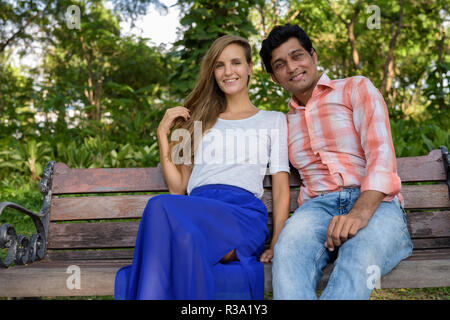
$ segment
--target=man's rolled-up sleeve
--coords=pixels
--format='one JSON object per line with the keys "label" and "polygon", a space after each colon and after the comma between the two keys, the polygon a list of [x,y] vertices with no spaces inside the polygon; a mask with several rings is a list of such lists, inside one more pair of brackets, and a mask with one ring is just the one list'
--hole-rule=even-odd
{"label": "man's rolled-up sleeve", "polygon": [[361,145],[364,151],[366,159],[366,174],[361,186],[361,192],[368,190],[374,190],[379,191],[389,196],[395,196],[400,192],[401,186],[401,181],[397,173],[395,152],[391,134],[388,111],[383,97],[379,91],[368,78],[360,77],[360,81],[353,87],[352,94],[353,116],[356,130],[360,133]]}

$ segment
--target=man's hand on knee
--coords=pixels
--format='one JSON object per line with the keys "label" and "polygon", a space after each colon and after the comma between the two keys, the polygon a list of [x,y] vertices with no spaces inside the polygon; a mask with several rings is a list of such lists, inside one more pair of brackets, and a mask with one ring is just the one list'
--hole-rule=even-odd
{"label": "man's hand on knee", "polygon": [[327,232],[327,239],[324,245],[331,251],[333,251],[335,247],[339,247],[343,243],[357,234],[359,230],[367,226],[370,219],[376,210],[386,194],[373,190],[367,190],[362,192],[360,196],[357,200],[348,214],[336,216],[331,219]]}
{"label": "man's hand on knee", "polygon": [[333,251],[335,247],[339,247],[343,243],[357,234],[359,230],[367,226],[369,219],[366,215],[359,213],[356,211],[351,211],[349,214],[345,215],[336,216],[331,219],[327,232],[327,239],[324,245],[331,251]]}

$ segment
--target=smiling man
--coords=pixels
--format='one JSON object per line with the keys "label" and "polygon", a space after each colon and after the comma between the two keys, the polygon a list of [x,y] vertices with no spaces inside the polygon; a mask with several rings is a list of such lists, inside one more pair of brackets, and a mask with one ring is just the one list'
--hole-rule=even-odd
{"label": "smiling man", "polygon": [[287,221],[275,247],[273,262],[273,286],[275,299],[316,299],[316,288],[327,263],[334,261],[334,269],[320,299],[369,299],[374,286],[373,279],[374,272],[381,277],[412,253],[412,243],[407,229],[402,197],[400,193],[401,181],[397,174],[395,153],[391,137],[387,107],[382,96],[369,79],[361,76],[332,80],[325,74],[319,74],[317,67],[318,57],[308,36],[298,25],[276,26],[263,42],[260,53],[265,67],[273,80],[292,94],[287,115],[289,135],[289,157],[292,164],[299,172],[303,182],[298,199],[299,207]]}

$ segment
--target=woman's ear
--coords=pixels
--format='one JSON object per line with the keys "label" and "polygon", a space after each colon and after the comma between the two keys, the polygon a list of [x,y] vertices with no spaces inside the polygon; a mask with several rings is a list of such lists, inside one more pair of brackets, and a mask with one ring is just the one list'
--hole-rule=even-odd
{"label": "woman's ear", "polygon": [[252,60],[249,64],[249,71],[248,75],[251,75],[253,71],[253,63]]}

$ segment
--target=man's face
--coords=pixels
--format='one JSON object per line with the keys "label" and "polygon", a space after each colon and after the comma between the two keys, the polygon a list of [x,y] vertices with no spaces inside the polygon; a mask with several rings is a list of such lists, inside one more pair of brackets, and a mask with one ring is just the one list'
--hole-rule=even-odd
{"label": "man's face", "polygon": [[298,97],[303,96],[310,96],[319,78],[319,75],[317,69],[317,56],[314,50],[312,55],[306,51],[296,38],[290,38],[290,39],[277,48],[272,51],[272,57],[271,64],[273,71],[271,75],[272,79],[279,84],[285,89]]}

